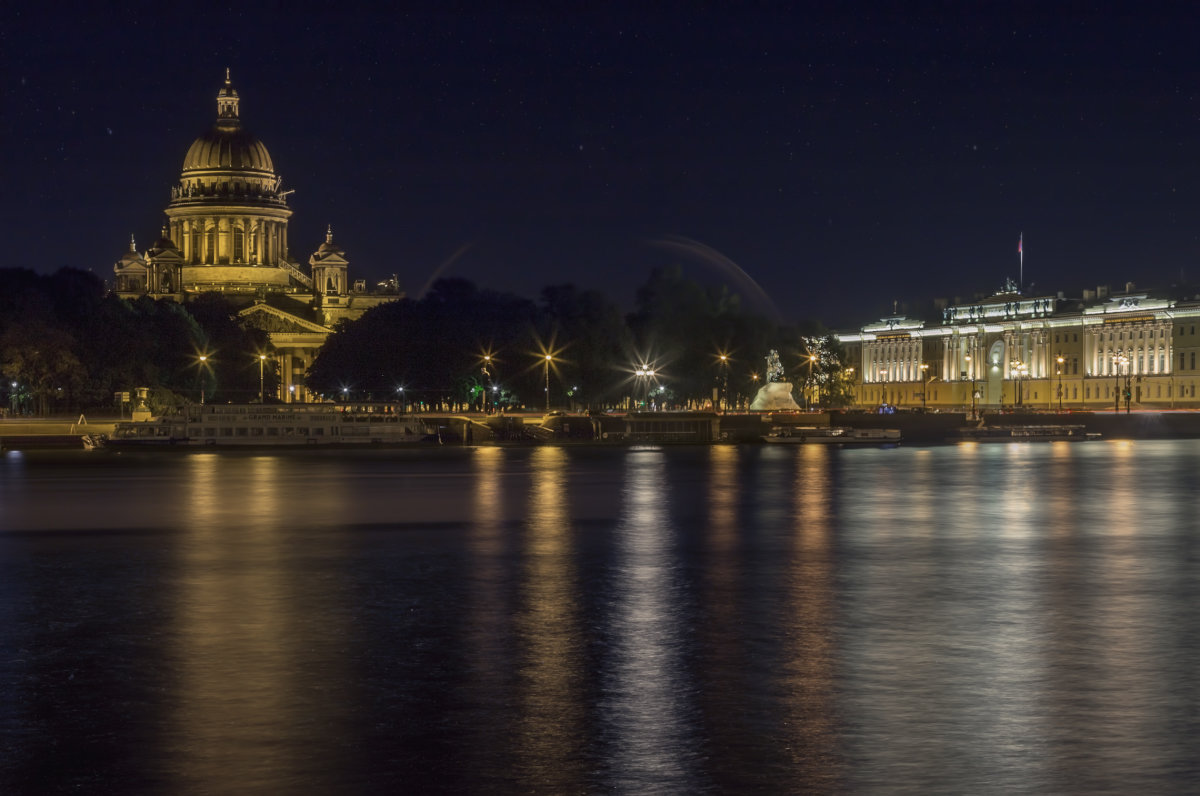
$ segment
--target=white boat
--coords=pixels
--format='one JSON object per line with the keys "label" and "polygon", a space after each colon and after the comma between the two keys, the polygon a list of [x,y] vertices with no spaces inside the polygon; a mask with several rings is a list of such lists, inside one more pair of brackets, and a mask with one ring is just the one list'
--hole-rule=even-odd
{"label": "white boat", "polygon": [[1084,425],[1045,424],[1039,425],[983,426],[963,428],[959,432],[958,441],[989,442],[1029,442],[1052,441],[1082,441],[1099,439],[1101,435],[1097,432],[1088,432]]}
{"label": "white boat", "polygon": [[345,446],[419,443],[428,436],[422,421],[406,415],[399,406],[388,404],[344,405],[324,404],[210,404],[188,406],[179,414],[149,420],[119,422],[105,447],[220,447]]}
{"label": "white boat", "polygon": [[780,426],[772,429],[770,433],[762,438],[765,442],[777,444],[840,444],[885,445],[896,444],[901,441],[901,432],[897,429],[855,428],[838,426],[822,427]]}

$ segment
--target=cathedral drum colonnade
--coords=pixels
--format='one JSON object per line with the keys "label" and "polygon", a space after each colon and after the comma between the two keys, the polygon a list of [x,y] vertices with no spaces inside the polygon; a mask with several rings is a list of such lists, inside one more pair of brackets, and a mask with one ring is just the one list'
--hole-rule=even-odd
{"label": "cathedral drum colonnade", "polygon": [[142,255],[134,243],[114,266],[115,292],[128,299],[144,295],[182,303],[211,290],[247,306],[238,313],[243,324],[267,331],[281,368],[280,401],[308,400],[302,377],[338,320],[359,318],[368,308],[403,297],[395,276],[372,291],[361,280],[351,285],[345,251],[333,241],[332,227],[309,260],[307,273],[288,251],[288,224],[293,212],[286,201],[293,191],[285,190],[266,146],[242,125],[239,99],[228,70],[217,96],[217,117],[213,125],[193,141],[184,158],[179,184],[172,188],[160,237]]}

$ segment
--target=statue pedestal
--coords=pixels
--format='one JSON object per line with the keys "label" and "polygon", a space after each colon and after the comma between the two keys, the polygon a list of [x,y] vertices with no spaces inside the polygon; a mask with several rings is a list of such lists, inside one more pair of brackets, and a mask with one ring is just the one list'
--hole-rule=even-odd
{"label": "statue pedestal", "polygon": [[750,407],[750,411],[801,411],[799,407],[792,397],[792,384],[787,382],[772,382],[761,387]]}

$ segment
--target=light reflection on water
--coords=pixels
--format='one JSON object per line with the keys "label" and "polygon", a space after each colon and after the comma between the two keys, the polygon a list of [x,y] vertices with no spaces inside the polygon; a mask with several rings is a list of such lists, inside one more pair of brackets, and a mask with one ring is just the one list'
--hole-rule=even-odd
{"label": "light reflection on water", "polygon": [[1200,775],[1200,690],[1195,663],[1200,652],[1197,442],[1105,442],[848,450],[801,446],[615,449],[495,448],[321,456],[220,454],[155,457],[36,454],[4,458],[0,492],[0,793],[57,790],[196,792],[898,792],[903,793],[1190,792]]}

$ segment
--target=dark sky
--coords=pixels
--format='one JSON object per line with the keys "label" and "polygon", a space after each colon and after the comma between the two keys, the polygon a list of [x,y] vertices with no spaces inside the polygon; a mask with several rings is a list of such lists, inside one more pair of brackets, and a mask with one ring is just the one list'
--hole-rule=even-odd
{"label": "dark sky", "polygon": [[1200,16],[1185,5],[1101,12],[1078,4],[992,5],[983,13],[958,3],[881,11],[868,4],[766,4],[736,9],[699,3],[561,6],[556,12],[460,10],[431,2],[370,11],[353,3],[278,3],[121,8],[98,4],[82,18],[50,3],[8,5],[1,25],[6,263],[48,272],[67,264],[107,276],[133,232],[141,249],[154,239],[188,145],[215,119],[215,95],[228,65],[242,100],[241,118],[266,144],[292,195],[291,249],[305,263],[330,223],[351,260],[351,276],[375,281],[395,272],[412,295],[437,271],[533,298],[544,284],[567,282],[603,289],[627,306],[652,267],[677,261],[696,279],[725,282],[751,300],[757,283],[784,316],[854,326],[890,310],[892,303],[993,291],[1018,270],[1017,237],[1025,232],[1025,283],[1071,295],[1096,284],[1164,285],[1200,274],[1200,169],[1197,165]]}

